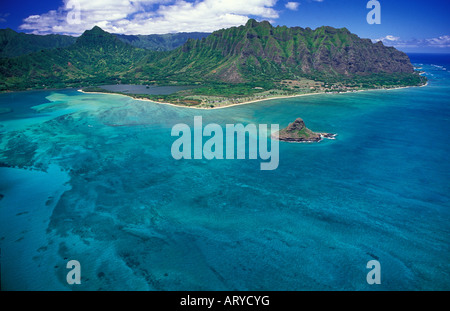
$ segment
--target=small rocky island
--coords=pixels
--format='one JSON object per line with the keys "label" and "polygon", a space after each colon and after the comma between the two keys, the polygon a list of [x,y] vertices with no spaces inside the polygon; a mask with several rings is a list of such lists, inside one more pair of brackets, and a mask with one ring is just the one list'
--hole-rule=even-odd
{"label": "small rocky island", "polygon": [[306,127],[304,122],[302,118],[297,118],[294,122],[290,124],[285,128],[278,132],[278,138],[280,141],[293,142],[319,142],[324,138],[331,139],[335,139],[336,134],[324,133],[317,133],[312,131]]}

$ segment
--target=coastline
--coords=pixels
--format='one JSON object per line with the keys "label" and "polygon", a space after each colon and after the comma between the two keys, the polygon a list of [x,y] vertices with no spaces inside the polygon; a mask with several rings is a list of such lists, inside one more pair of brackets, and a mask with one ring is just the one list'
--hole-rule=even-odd
{"label": "coastline", "polygon": [[181,105],[165,102],[161,102],[153,101],[149,99],[141,98],[136,98],[131,95],[119,94],[115,93],[97,92],[86,92],[79,88],[77,91],[86,94],[97,94],[110,95],[123,96],[131,98],[135,100],[145,101],[158,104],[167,105],[183,108],[193,109],[206,110],[222,109],[227,108],[243,105],[255,103],[269,100],[293,98],[297,97],[317,95],[330,94],[344,94],[361,92],[383,90],[395,90],[416,87],[424,87],[428,85],[428,80],[425,85],[409,86],[391,88],[371,89],[367,89],[352,91],[341,92],[337,93],[327,92],[321,92],[301,94],[293,95],[281,96],[277,96],[260,99],[257,99],[240,103],[215,107],[208,108],[204,107],[193,107]]}
{"label": "coastline", "polygon": [[158,104],[167,105],[173,106],[181,108],[195,109],[204,110],[210,110],[227,108],[242,105],[260,102],[263,101],[275,99],[281,99],[313,95],[328,94],[324,92],[311,93],[285,96],[279,96],[271,97],[249,101],[233,104],[215,107],[210,108],[204,107],[194,107],[182,105],[173,104],[173,103],[153,101],[149,99],[141,98],[136,98],[130,95],[120,94],[115,93],[97,92],[86,92],[79,88],[77,91],[86,94],[95,94],[112,95],[123,96],[131,98],[135,100],[145,101],[154,103]]}

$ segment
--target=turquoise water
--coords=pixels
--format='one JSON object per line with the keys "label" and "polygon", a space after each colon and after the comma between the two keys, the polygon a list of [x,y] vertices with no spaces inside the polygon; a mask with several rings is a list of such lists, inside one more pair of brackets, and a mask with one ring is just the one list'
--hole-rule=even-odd
{"label": "turquoise water", "polygon": [[[0,94],[0,108],[12,108],[12,112],[0,114],[0,195],[1,289],[45,290],[449,290],[450,176],[449,152],[450,114],[450,62],[448,56],[411,55],[413,63],[422,67],[430,81],[427,87],[312,96],[267,101],[217,110],[195,110],[139,101],[121,96],[81,93],[71,90]],[[313,131],[338,133],[337,140],[326,140],[316,144],[293,144],[281,142],[279,167],[272,171],[260,171],[260,160],[174,160],[171,155],[171,127],[178,123],[193,124],[193,116],[203,116],[203,123],[280,124],[281,129],[300,116]],[[374,259],[381,263],[381,285],[368,285],[366,262]],[[66,262],[77,259],[81,265],[81,285],[68,285]]]}

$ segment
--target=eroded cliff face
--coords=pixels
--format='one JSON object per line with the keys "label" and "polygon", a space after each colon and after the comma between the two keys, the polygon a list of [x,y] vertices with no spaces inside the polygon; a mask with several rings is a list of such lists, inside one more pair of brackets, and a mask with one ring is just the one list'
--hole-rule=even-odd
{"label": "eroded cliff face", "polygon": [[170,71],[173,70],[190,74],[194,72],[202,72],[203,76],[227,82],[234,82],[251,81],[261,76],[268,77],[289,77],[320,74],[322,76],[338,76],[367,75],[375,73],[413,73],[414,69],[407,55],[391,47],[384,46],[382,42],[373,43],[368,39],[362,39],[351,33],[345,28],[338,29],[326,26],[320,27],[314,30],[297,27],[274,27],[266,21],[260,22],[249,20],[245,26],[235,27],[220,30],[201,40],[191,40],[165,60],[159,63]]}
{"label": "eroded cliff face", "polygon": [[297,142],[317,142],[322,139],[320,133],[315,133],[310,130],[306,127],[304,122],[302,118],[298,118],[290,124],[286,128],[279,131],[278,134],[278,139],[282,141]]}
{"label": "eroded cliff face", "polygon": [[278,137],[272,134],[272,138],[276,138],[281,141],[292,142],[320,142],[323,138],[332,139],[336,136],[336,134],[324,133],[317,133],[312,131],[306,127],[304,122],[302,118],[297,118],[294,122],[290,123],[287,127],[283,129],[278,132]]}

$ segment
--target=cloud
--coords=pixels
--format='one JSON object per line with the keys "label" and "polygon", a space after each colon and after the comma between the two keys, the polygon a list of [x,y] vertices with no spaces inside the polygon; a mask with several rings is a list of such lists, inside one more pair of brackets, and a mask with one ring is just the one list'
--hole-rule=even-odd
{"label": "cloud", "polygon": [[301,3],[295,2],[287,2],[285,6],[287,9],[296,11],[298,8],[300,4]]}
{"label": "cloud", "polygon": [[417,39],[403,40],[399,37],[396,37],[392,35],[388,35],[382,38],[371,40],[374,42],[382,41],[384,45],[393,46],[399,49],[410,48],[450,48],[450,35],[445,35],[433,38],[423,39]]}
{"label": "cloud", "polygon": [[442,48],[449,48],[450,46],[450,35],[445,35],[436,38],[426,39],[427,42],[429,46],[437,47]]}
{"label": "cloud", "polygon": [[279,17],[278,12],[273,8],[278,0],[198,0],[194,2],[183,0],[64,0],[63,6],[40,15],[34,15],[27,17],[19,28],[37,34],[60,33],[78,35],[96,25],[109,32],[129,34],[145,34],[200,31],[209,32],[222,28],[245,24],[249,17],[265,19],[275,19]]}
{"label": "cloud", "polygon": [[6,18],[11,14],[9,13],[0,13],[0,23],[4,23],[8,21],[7,20]]}
{"label": "cloud", "polygon": [[396,37],[392,35],[389,35],[385,36],[385,37],[373,40],[374,41],[376,42],[381,41],[384,43],[388,43],[393,41],[397,41],[401,38],[400,37]]}

